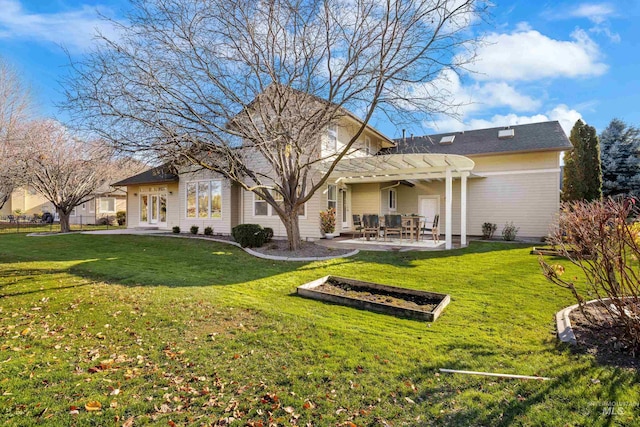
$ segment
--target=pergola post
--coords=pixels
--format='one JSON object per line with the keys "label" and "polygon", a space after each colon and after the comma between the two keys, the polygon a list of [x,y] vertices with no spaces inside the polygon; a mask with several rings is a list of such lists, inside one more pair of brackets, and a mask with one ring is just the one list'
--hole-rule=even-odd
{"label": "pergola post", "polygon": [[460,237],[461,246],[463,247],[467,245],[467,177],[469,176],[469,172],[462,172],[461,175],[461,191],[460,212],[461,216]]}
{"label": "pergola post", "polygon": [[445,236],[445,249],[452,249],[452,206],[453,208],[452,199],[452,170],[449,165],[445,170],[446,183],[445,200],[445,219],[446,223]]}

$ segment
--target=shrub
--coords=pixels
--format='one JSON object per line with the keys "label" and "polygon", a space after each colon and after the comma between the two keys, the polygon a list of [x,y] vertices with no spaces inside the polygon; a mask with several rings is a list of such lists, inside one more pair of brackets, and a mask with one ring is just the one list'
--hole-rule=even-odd
{"label": "shrub", "polygon": [[334,233],[335,229],[336,219],[336,212],[334,208],[331,208],[326,211],[320,211],[321,227],[321,231],[324,233]]}
{"label": "shrub", "polygon": [[243,247],[260,247],[266,242],[266,234],[263,228],[257,224],[240,224],[232,229],[232,235],[235,241]]}
{"label": "shrub", "polygon": [[[583,278],[580,282],[577,276],[563,278],[564,268],[561,264],[549,265],[541,255],[539,260],[543,273],[548,280],[571,291],[582,310],[586,300],[595,298],[599,299],[610,298],[604,305],[607,316],[600,326],[609,329],[629,351],[637,356],[640,352],[640,317],[637,313],[637,303],[640,292],[640,278],[638,274],[638,261],[640,257],[640,247],[637,242],[639,226],[628,223],[629,219],[639,213],[634,199],[618,200],[608,199],[589,202],[581,201],[562,203],[558,223],[558,228],[548,239],[558,250],[560,254],[582,270]],[[580,293],[586,290],[585,297]]]}
{"label": "shrub", "polygon": [[192,225],[190,228],[190,229],[191,234],[195,234],[194,235],[198,234],[199,227],[195,225]]}
{"label": "shrub", "polygon": [[115,220],[113,216],[106,216],[98,219],[96,223],[98,225],[113,225]]}
{"label": "shrub", "polygon": [[213,235],[213,228],[209,226],[204,229],[204,235],[210,236]]}
{"label": "shrub", "polygon": [[181,230],[179,226],[174,226],[172,229],[173,233],[178,234],[182,231]]}
{"label": "shrub", "polygon": [[273,229],[269,227],[265,227],[263,230],[263,231],[265,235],[265,243],[267,243],[271,241],[274,235],[274,233]]}
{"label": "shrub", "polygon": [[482,226],[482,231],[483,239],[491,239],[497,229],[497,224],[488,222],[485,222]]}
{"label": "shrub", "polygon": [[126,211],[117,211],[116,214],[116,219],[119,226],[122,226],[126,224]]}
{"label": "shrub", "polygon": [[502,231],[502,236],[505,241],[511,241],[515,240],[518,230],[519,232],[519,227],[514,227],[516,226],[512,223],[514,222],[509,222],[507,223],[506,223]]}

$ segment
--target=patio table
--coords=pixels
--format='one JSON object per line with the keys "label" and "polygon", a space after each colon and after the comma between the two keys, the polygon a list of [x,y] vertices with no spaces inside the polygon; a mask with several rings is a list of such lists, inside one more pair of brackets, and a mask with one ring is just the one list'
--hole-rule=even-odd
{"label": "patio table", "polygon": [[403,215],[402,219],[403,223],[403,227],[409,229],[410,241],[419,241],[420,224],[421,220],[425,217],[418,215]]}

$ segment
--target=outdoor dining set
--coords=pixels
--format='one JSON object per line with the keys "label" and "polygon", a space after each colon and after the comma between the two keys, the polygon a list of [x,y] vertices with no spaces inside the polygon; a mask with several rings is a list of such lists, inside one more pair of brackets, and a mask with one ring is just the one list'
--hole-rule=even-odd
{"label": "outdoor dining set", "polygon": [[419,241],[421,237],[424,240],[427,235],[431,235],[433,241],[439,242],[439,215],[434,215],[432,222],[423,216],[413,214],[409,215],[395,214],[387,214],[383,215],[373,214],[366,214],[362,215],[353,215],[353,226],[356,237],[362,238],[368,241],[372,238],[379,240],[381,236],[386,242],[388,238],[396,236],[401,240],[405,238],[409,241]]}

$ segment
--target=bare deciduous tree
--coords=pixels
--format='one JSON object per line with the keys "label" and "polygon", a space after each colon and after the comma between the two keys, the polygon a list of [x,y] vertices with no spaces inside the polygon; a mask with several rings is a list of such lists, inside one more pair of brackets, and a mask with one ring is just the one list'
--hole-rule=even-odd
{"label": "bare deciduous tree", "polygon": [[21,80],[17,72],[0,59],[0,209],[4,206],[14,189],[22,183],[19,167],[18,157],[24,146],[24,137],[25,125],[29,118],[29,111],[31,103],[29,91]]}
{"label": "bare deciduous tree", "polygon": [[[473,56],[474,43],[468,28],[485,5],[476,0],[207,0],[136,0],[129,24],[121,26],[119,40],[103,37],[93,53],[73,66],[76,72],[67,80],[68,105],[81,124],[126,151],[149,151],[156,157],[211,170],[266,199],[285,225],[291,250],[299,246],[298,211],[325,182],[339,160],[349,153],[375,111],[400,119],[410,116],[416,121],[436,113],[451,113],[452,101],[436,84],[447,72],[460,70]],[[319,144],[329,125],[352,113],[358,113],[350,140],[336,152],[326,153]]]}
{"label": "bare deciduous tree", "polygon": [[31,123],[28,130],[27,138],[30,148],[23,153],[22,160],[23,173],[27,183],[53,204],[59,216],[62,233],[70,231],[69,217],[74,207],[90,200],[99,187],[110,180],[115,170],[112,160],[113,149],[104,142],[98,141],[87,142],[71,135],[68,130],[59,123],[50,120]]}

